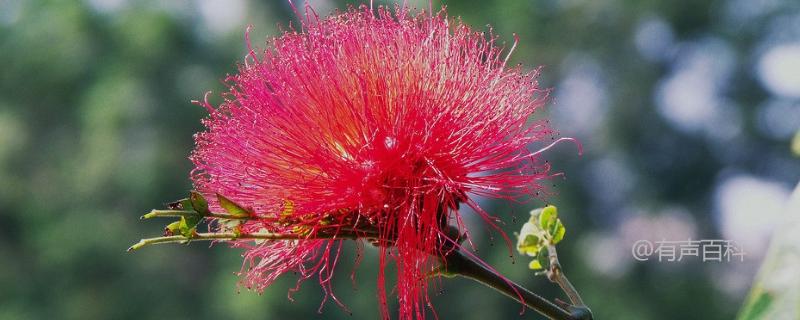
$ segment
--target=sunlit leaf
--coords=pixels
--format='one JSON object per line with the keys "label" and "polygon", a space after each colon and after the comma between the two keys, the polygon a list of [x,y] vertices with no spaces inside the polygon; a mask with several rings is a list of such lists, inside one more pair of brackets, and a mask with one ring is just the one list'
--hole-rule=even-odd
{"label": "sunlit leaf", "polygon": [[554,229],[554,225],[557,221],[558,217],[557,216],[557,210],[555,206],[550,205],[542,209],[539,215],[539,227],[543,230],[549,231]]}
{"label": "sunlit leaf", "polygon": [[556,244],[560,242],[563,238],[566,230],[559,218],[554,225],[554,230],[550,230],[550,234],[552,238],[551,240],[552,244]]}

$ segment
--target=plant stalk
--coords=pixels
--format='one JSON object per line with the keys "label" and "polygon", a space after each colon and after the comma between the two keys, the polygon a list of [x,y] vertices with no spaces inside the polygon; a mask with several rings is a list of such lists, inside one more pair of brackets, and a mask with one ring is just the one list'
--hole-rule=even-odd
{"label": "plant stalk", "polygon": [[565,310],[546,299],[505,278],[493,271],[480,264],[473,259],[465,255],[459,250],[453,250],[444,259],[444,266],[448,274],[460,276],[474,280],[482,284],[492,288],[508,297],[517,301],[551,319],[562,320],[582,320],[591,319],[591,315],[586,316],[583,312],[583,309],[576,309],[575,312]]}
{"label": "plant stalk", "polygon": [[207,218],[211,218],[233,220],[249,220],[254,218],[250,216],[238,215],[227,214],[221,213],[210,213],[203,215],[198,214],[196,211],[182,210],[152,210],[151,212],[140,217],[140,219],[148,219],[158,217],[180,217],[201,216]]}
{"label": "plant stalk", "polygon": [[558,284],[568,297],[572,305],[585,308],[586,306],[582,299],[575,288],[571,283],[563,272],[558,258],[556,249],[554,245],[548,245],[548,251],[550,262],[550,267],[547,273],[547,276],[550,281]]}
{"label": "plant stalk", "polygon": [[193,241],[209,241],[222,240],[226,241],[241,240],[287,240],[310,239],[348,239],[371,238],[377,238],[377,235],[353,231],[340,234],[325,235],[319,234],[312,236],[301,234],[262,233],[242,234],[231,232],[226,232],[216,233],[212,232],[202,233],[194,233],[189,236],[180,235],[166,236],[142,239],[137,243],[127,249],[128,253],[149,245],[168,243],[187,243]]}

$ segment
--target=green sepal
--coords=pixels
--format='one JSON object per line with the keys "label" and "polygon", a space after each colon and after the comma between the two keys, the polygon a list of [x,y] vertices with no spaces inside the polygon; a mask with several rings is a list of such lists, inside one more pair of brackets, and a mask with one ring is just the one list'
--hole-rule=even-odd
{"label": "green sepal", "polygon": [[191,237],[196,229],[196,227],[199,223],[201,221],[201,217],[197,216],[182,216],[179,222],[179,228],[180,234],[186,237]]}
{"label": "green sepal", "polygon": [[164,234],[166,236],[171,236],[180,233],[180,231],[181,221],[176,221],[169,224],[165,227]]}
{"label": "green sepal", "polygon": [[193,208],[193,206],[189,198],[185,198],[180,201],[180,206],[181,204],[182,209],[187,210],[193,210],[197,211]]}
{"label": "green sepal", "polygon": [[194,209],[189,198],[185,198],[167,204],[167,208],[171,210],[194,210]]}
{"label": "green sepal", "polygon": [[219,194],[217,194],[218,201],[221,207],[227,211],[231,215],[239,217],[246,217],[250,216],[250,212],[234,202]]}
{"label": "green sepal", "polygon": [[192,208],[198,213],[203,216],[209,215],[210,213],[208,203],[204,197],[200,193],[196,191],[191,191],[190,194],[189,201]]}

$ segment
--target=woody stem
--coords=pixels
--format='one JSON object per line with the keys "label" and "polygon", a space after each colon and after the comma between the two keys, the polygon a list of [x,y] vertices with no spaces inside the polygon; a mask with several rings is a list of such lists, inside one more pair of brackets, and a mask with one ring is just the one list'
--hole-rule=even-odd
{"label": "woody stem", "polygon": [[550,263],[550,267],[547,272],[547,276],[550,281],[558,284],[568,297],[572,305],[579,307],[585,307],[585,304],[575,288],[564,274],[560,264],[555,246],[551,244],[548,247],[548,252]]}
{"label": "woody stem", "polygon": [[454,250],[445,256],[443,262],[446,269],[446,273],[460,276],[474,280],[499,292],[510,298],[515,300],[551,319],[564,320],[585,320],[592,319],[591,313],[588,312],[588,308],[570,308],[570,311],[563,309],[552,302],[507,279],[496,272],[491,270],[469,257],[465,255],[459,250]]}

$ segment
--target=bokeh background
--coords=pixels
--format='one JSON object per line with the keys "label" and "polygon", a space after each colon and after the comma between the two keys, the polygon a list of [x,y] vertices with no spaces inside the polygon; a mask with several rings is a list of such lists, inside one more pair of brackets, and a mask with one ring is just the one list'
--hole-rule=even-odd
{"label": "bokeh background", "polygon": [[[579,157],[573,144],[560,144],[544,156],[565,176],[554,181],[555,196],[519,207],[485,201],[489,210],[505,216],[509,233],[520,227],[529,210],[548,201],[558,205],[568,233],[560,251],[565,269],[599,319],[729,319],[734,317],[747,292],[781,212],[781,206],[800,177],[800,163],[790,150],[790,141],[800,126],[800,2],[793,0],[636,1],[540,0],[453,1],[444,1],[450,14],[481,30],[488,24],[508,43],[516,32],[522,39],[511,61],[532,68],[543,64],[543,85],[556,89],[546,112],[562,135],[580,139],[584,153]],[[260,295],[236,288],[241,261],[238,250],[201,244],[151,247],[129,255],[124,250],[141,237],[160,234],[165,221],[138,221],[139,215],[182,196],[190,189],[188,156],[205,111],[189,103],[209,90],[220,93],[224,74],[234,72],[245,53],[243,34],[248,23],[256,26],[251,36],[257,46],[295,18],[285,1],[210,0],[194,1],[147,1],[101,0],[76,1],[0,0],[0,319],[369,319],[378,317],[375,295],[376,251],[368,248],[365,261],[356,272],[357,287],[350,282],[351,263],[341,265],[335,291],[353,315],[329,302],[317,313],[323,295],[314,281],[308,281],[290,302],[286,293],[295,281],[287,276]],[[539,319],[533,311],[519,316],[520,305],[468,280],[446,279],[432,295],[441,319]],[[631,257],[631,244],[639,240],[727,239],[737,241],[747,254],[744,262],[638,262]],[[508,248],[479,227],[473,229],[482,256],[511,278],[551,298],[559,294],[552,284],[526,270],[526,258],[508,259]],[[319,1],[311,2],[322,15],[353,1]]]}

